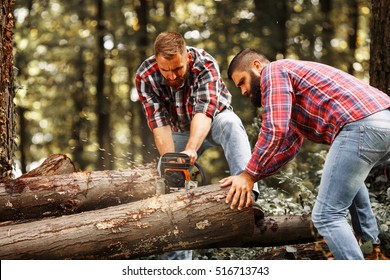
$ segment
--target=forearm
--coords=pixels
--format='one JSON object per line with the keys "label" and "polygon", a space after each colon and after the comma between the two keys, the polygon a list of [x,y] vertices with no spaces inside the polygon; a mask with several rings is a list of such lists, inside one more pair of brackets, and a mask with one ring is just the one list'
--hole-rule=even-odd
{"label": "forearm", "polygon": [[170,126],[164,126],[157,128],[153,129],[153,132],[155,143],[160,155],[161,156],[168,152],[174,152],[175,150],[174,145],[171,128]]}
{"label": "forearm", "polygon": [[191,122],[190,130],[190,134],[185,150],[189,150],[198,151],[198,150],[207,136],[210,130],[211,126],[212,119],[204,114],[202,113],[198,113],[196,114],[195,114]]}

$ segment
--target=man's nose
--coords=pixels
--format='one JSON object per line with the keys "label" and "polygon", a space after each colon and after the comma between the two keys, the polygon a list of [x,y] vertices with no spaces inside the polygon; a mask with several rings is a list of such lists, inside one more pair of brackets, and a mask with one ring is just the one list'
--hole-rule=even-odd
{"label": "man's nose", "polygon": [[173,71],[169,71],[168,74],[168,79],[170,80],[174,80],[178,77],[177,76]]}

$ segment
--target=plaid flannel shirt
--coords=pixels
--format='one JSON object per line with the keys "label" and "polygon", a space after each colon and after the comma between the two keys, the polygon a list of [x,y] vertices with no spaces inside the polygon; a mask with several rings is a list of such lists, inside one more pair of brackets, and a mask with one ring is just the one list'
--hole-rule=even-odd
{"label": "plaid flannel shirt", "polygon": [[263,111],[262,118],[262,124],[252,157],[245,170],[258,180],[274,173],[297,154],[305,138],[317,143],[331,144],[344,125],[390,107],[390,97],[377,89],[346,73],[326,65],[313,62],[297,61],[285,59],[273,62],[267,65],[262,69],[260,79]]}
{"label": "plaid flannel shirt", "polygon": [[231,95],[224,83],[221,77],[217,63],[212,56],[201,49],[191,47],[187,47],[187,51],[192,54],[192,59],[189,63],[190,70],[189,74],[182,87],[175,89],[168,86],[164,78],[159,71],[155,56],[151,56],[142,63],[136,74],[136,86],[141,103],[148,122],[149,128],[152,130],[159,127],[170,125],[173,131],[189,131],[192,118],[196,113],[204,113],[209,117],[214,118],[221,111],[225,109],[230,109]]}

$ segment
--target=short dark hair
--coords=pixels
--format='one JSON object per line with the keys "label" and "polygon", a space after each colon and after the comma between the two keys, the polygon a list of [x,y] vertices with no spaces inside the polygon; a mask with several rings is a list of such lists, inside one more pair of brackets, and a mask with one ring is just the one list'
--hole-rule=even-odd
{"label": "short dark hair", "polygon": [[234,71],[248,71],[254,59],[259,59],[263,64],[267,64],[271,62],[266,58],[266,57],[256,50],[251,48],[248,48],[241,51],[234,57],[229,65],[228,70],[228,75],[229,79],[232,79],[232,75]]}
{"label": "short dark hair", "polygon": [[169,31],[167,32],[163,32],[158,35],[155,40],[154,45],[155,54],[156,56],[160,55],[166,59],[170,60],[171,59],[177,54],[183,54],[186,50],[186,43],[183,37],[180,33]]}

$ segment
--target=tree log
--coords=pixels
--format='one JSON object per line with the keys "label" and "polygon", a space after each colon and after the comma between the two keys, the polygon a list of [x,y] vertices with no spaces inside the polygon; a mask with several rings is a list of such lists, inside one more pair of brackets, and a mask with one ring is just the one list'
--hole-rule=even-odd
{"label": "tree log", "polygon": [[221,247],[244,246],[268,246],[275,243],[279,244],[290,243],[293,239],[294,243],[306,242],[314,239],[310,219],[306,217],[297,218],[281,217],[263,218],[256,222],[253,207],[239,211],[230,209],[224,201],[228,189],[221,189],[218,184],[162,195],[155,196],[151,198],[98,210],[54,218],[46,218],[42,220],[0,227],[0,259],[132,259],[153,254],[157,254],[173,250],[209,248],[217,246]]}
{"label": "tree log", "polygon": [[[191,247],[203,242],[208,243],[213,243],[228,239],[238,234],[243,236],[245,232],[253,230],[253,212],[250,208],[241,212],[228,210],[229,206],[222,202],[224,197],[219,187],[207,187],[187,192],[183,191],[170,194],[156,196],[152,198],[99,210],[16,225],[1,227],[0,254],[0,259],[52,259],[75,258],[95,258],[106,254],[111,257],[123,257],[128,258],[178,249],[184,247]],[[239,213],[238,219],[233,218]]]}
{"label": "tree log", "polygon": [[19,177],[19,180],[24,178],[31,177],[46,176],[66,174],[72,173],[76,171],[73,163],[67,155],[63,154],[53,154],[48,156],[40,166]]}
{"label": "tree log", "polygon": [[[56,216],[75,213],[88,210],[93,210],[119,204],[140,200],[155,195],[155,181],[159,178],[155,169],[150,166],[137,167],[137,168],[112,171],[75,172],[68,174],[63,174],[71,171],[68,164],[60,164],[61,160],[52,158],[47,165],[22,176],[16,179],[2,179],[0,182],[0,221],[16,220],[21,219],[33,219],[51,216]],[[46,174],[50,176],[41,176]]]}

